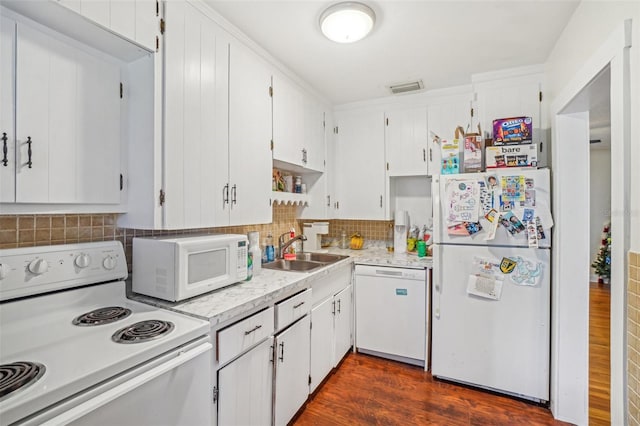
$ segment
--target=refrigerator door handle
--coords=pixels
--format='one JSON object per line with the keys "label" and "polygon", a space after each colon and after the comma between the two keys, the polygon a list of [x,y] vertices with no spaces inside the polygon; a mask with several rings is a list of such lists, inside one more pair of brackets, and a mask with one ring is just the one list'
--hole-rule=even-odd
{"label": "refrigerator door handle", "polygon": [[433,231],[434,243],[440,243],[442,242],[440,218],[441,214],[440,197],[440,179],[438,176],[434,176],[432,182],[432,201]]}
{"label": "refrigerator door handle", "polygon": [[432,254],[434,261],[434,267],[432,276],[433,294],[433,314],[434,318],[439,319],[440,317],[440,307],[442,288],[442,257],[440,253],[439,254],[440,248],[439,244],[434,244],[432,248]]}

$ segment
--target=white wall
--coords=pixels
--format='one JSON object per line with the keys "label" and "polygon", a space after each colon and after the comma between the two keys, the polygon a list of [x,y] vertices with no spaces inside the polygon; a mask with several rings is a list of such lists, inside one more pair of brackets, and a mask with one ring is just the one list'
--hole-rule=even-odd
{"label": "white wall", "polygon": [[390,191],[395,200],[392,206],[394,211],[401,210],[407,211],[409,215],[411,225],[418,225],[421,229],[423,225],[432,226],[433,218],[432,214],[431,177],[417,176],[409,177],[393,177],[390,179],[392,187]]}
{"label": "white wall", "polygon": [[[601,243],[603,226],[606,221],[610,220],[611,206],[611,152],[607,149],[591,149],[590,154],[590,244],[591,263],[597,256]],[[598,278],[591,267],[592,281]]]}
{"label": "white wall", "polygon": [[[628,182],[626,193],[622,193],[621,186],[612,188],[613,221],[626,226],[618,226],[619,235],[614,235],[614,241],[628,238],[630,250],[640,250],[640,168],[636,166],[640,153],[640,121],[632,119],[640,115],[640,1],[590,1],[582,0],[546,62],[548,82],[547,98],[553,105],[550,111],[555,126],[554,135],[559,137],[561,120],[555,118],[562,107],[572,101],[568,96],[576,93],[589,82],[584,79],[592,78],[611,61],[612,66],[612,160],[615,164],[612,173],[612,181]],[[582,296],[589,291],[582,287],[567,297],[554,296],[554,356],[556,363],[552,381],[552,394],[560,395],[561,403],[551,408],[562,417],[583,419],[588,416],[586,388],[582,375],[587,373],[588,349],[569,345],[566,338],[579,334],[582,342],[583,337],[582,323],[588,322],[588,304]],[[619,246],[614,248],[612,272],[611,347],[611,424],[624,424],[626,416],[626,392],[625,279],[624,265],[627,253]],[[588,268],[586,249],[582,247],[561,247],[556,243],[554,258],[554,288],[560,286],[560,294],[567,280],[579,280]],[[559,144],[572,137],[568,132],[554,140],[554,188],[562,186],[567,193],[572,191],[567,183],[559,183],[572,177],[574,167],[570,160],[572,153]],[[631,47],[629,51],[629,88],[625,87],[623,76],[625,66],[622,51],[628,28],[624,26],[626,19],[631,19]],[[555,232],[565,234],[568,242],[573,238],[565,233],[574,225],[560,210],[564,200],[559,198],[554,206],[554,212],[559,218]],[[623,100],[628,95],[631,110],[623,113]],[[621,145],[630,140],[628,151],[616,150],[616,145]],[[625,134],[624,122],[630,123],[630,134]],[[573,271],[564,269],[573,264],[580,269]],[[585,223],[582,232],[589,226]]]}
{"label": "white wall", "polygon": [[[582,0],[555,46],[546,63],[548,83],[547,99],[554,99],[593,53],[625,19],[633,19],[631,58],[631,117],[640,117],[640,1],[590,1]],[[630,250],[640,251],[640,167],[632,167],[630,181],[633,182],[631,189],[631,211],[625,213],[631,216]],[[632,120],[631,138],[632,144],[631,158],[640,159],[640,120]]]}

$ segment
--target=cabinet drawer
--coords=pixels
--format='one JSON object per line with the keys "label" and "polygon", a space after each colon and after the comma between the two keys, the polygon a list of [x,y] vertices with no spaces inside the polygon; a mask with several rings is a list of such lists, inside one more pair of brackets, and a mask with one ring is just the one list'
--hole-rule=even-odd
{"label": "cabinet drawer", "polygon": [[270,307],[217,332],[217,356],[220,366],[241,353],[248,348],[261,341],[273,333],[274,329],[274,308]]}
{"label": "cabinet drawer", "polygon": [[308,289],[287,299],[275,305],[276,330],[279,330],[294,322],[294,321],[310,312],[312,301],[312,289]]}

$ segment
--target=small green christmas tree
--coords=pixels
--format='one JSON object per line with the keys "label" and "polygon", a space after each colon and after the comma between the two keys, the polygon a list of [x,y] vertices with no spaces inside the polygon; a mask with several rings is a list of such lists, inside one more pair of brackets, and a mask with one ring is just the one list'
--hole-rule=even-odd
{"label": "small green christmas tree", "polygon": [[610,224],[608,223],[604,225],[600,249],[595,260],[591,265],[594,269],[599,278],[600,283],[604,282],[605,277],[608,281],[610,277],[611,271],[611,235]]}

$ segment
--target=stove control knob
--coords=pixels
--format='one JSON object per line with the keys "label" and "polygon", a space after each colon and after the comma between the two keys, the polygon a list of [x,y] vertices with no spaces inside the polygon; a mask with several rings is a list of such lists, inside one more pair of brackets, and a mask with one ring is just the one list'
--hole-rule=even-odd
{"label": "stove control knob", "polygon": [[5,278],[9,275],[10,271],[10,268],[8,264],[1,264],[0,262],[0,280],[4,279]]}
{"label": "stove control knob", "polygon": [[44,259],[36,259],[32,261],[31,261],[28,266],[28,270],[32,273],[36,275],[40,275],[43,274],[48,271],[49,266],[47,261]]}
{"label": "stove control knob", "polygon": [[89,255],[85,253],[82,253],[76,257],[74,262],[77,267],[83,269],[81,268],[85,268],[89,266],[91,262],[91,259]]}
{"label": "stove control knob", "polygon": [[111,256],[108,256],[104,258],[103,263],[104,268],[108,270],[112,270],[116,267],[117,263],[117,259],[115,257]]}

